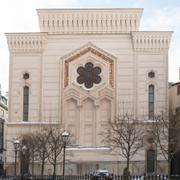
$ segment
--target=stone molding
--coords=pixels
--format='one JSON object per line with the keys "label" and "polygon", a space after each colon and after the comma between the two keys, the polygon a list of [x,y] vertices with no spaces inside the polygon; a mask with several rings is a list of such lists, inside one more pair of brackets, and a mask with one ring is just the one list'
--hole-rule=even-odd
{"label": "stone molding", "polygon": [[82,106],[84,101],[87,99],[91,99],[94,103],[95,106],[100,106],[100,101],[104,99],[108,99],[111,103],[113,101],[114,97],[114,90],[110,88],[106,87],[103,89],[101,89],[96,92],[91,92],[87,91],[89,92],[83,91],[84,92],[78,91],[80,90],[73,87],[71,87],[67,89],[64,92],[63,96],[64,102],[66,102],[70,99],[73,99],[78,102],[77,103],[78,106]]}
{"label": "stone molding", "polygon": [[107,9],[38,9],[37,12],[39,17],[39,21],[40,31],[43,32],[53,33],[60,34],[78,34],[95,33],[121,33],[134,31],[138,31],[141,17],[143,9],[137,8],[122,8],[124,9],[118,8],[112,9]]}
{"label": "stone molding", "polygon": [[144,51],[148,50],[152,51],[153,50],[157,51],[162,50],[168,50],[171,38],[173,32],[171,31],[143,31],[139,32],[131,32],[132,39],[133,43],[134,50],[139,51]]}
{"label": "stone molding", "polygon": [[7,41],[10,52],[40,52],[44,49],[46,42],[47,38],[47,34],[45,33],[6,33]]}
{"label": "stone molding", "polygon": [[90,42],[88,42],[88,43],[72,52],[66,55],[61,58],[64,63],[64,87],[67,87],[69,83],[69,63],[77,59],[87,53],[90,52],[95,55],[99,57],[105,61],[109,63],[110,67],[109,74],[109,83],[113,88],[114,86],[114,62],[117,58],[116,57],[101,49],[94,45]]}

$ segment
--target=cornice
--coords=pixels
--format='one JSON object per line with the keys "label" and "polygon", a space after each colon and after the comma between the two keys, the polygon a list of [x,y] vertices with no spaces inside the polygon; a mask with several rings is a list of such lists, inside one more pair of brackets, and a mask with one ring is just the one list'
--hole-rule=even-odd
{"label": "cornice", "polygon": [[88,34],[101,33],[125,33],[133,31],[138,31],[141,17],[143,9],[134,8],[127,8],[123,9],[123,8],[108,9],[103,9],[38,9],[37,11],[39,18],[39,24],[41,32],[45,32],[59,34],[84,34],[90,33]]}
{"label": "cornice", "polygon": [[18,122],[8,122],[7,125],[10,126],[31,126],[29,125],[35,126],[40,125],[38,126],[47,125],[56,125],[60,123],[56,122],[25,122],[22,121]]}
{"label": "cornice", "polygon": [[173,32],[171,31],[140,31],[138,32],[131,32],[132,39],[133,43],[133,47],[135,50],[136,51],[153,51],[168,50],[169,48],[171,37]]}
{"label": "cornice", "polygon": [[39,52],[43,51],[44,48],[46,44],[47,37],[47,33],[6,33],[7,41],[10,52]]}

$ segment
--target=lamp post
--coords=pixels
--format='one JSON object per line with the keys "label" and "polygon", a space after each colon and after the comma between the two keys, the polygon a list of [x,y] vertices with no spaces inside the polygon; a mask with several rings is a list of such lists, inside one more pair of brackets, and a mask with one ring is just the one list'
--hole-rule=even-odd
{"label": "lamp post", "polygon": [[62,133],[63,149],[63,178],[65,174],[65,154],[66,144],[68,140],[69,136],[69,133],[65,131]]}
{"label": "lamp post", "polygon": [[15,160],[14,173],[15,177],[16,175],[16,171],[17,157],[17,153],[19,148],[20,142],[19,140],[14,140],[13,145],[14,143],[15,155]]}
{"label": "lamp post", "polygon": [[22,145],[21,150],[21,154],[22,152],[21,157],[21,179],[23,180],[24,179],[24,175],[26,172],[25,173],[26,167],[26,155],[27,149],[26,145]]}

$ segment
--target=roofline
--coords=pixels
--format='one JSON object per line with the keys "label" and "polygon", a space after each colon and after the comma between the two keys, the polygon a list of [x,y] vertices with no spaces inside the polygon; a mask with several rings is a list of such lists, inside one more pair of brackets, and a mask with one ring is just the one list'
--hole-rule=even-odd
{"label": "roofline", "polygon": [[[78,34],[80,33],[74,34],[76,33],[71,34],[67,33],[61,34],[56,33],[52,34],[48,32],[42,32],[38,31],[40,32],[9,32],[3,33],[7,36],[22,35],[30,36],[33,35],[51,35],[49,36],[56,35],[86,35],[84,34]],[[136,31],[126,32],[120,33],[122,32],[116,33],[108,33],[108,32],[103,34],[99,32],[98,34],[98,32],[94,34],[92,34],[86,33],[89,35],[118,35],[116,34],[123,35],[121,34],[127,35],[135,33],[158,33],[169,34],[169,33],[173,34],[175,32],[173,31],[159,31],[153,30],[151,31]]]}
{"label": "roofline", "polygon": [[169,30],[171,31],[167,30],[169,31],[161,30],[156,30],[158,31],[154,30],[145,31],[147,30],[143,31],[145,30],[141,31],[130,31],[133,33],[153,33],[151,32],[156,33],[170,33],[168,32],[173,33],[175,31],[173,31]]}
{"label": "roofline", "polygon": [[1,107],[7,111],[8,111],[8,107],[5,105],[1,103],[0,102],[0,107]]}
{"label": "roofline", "polygon": [[45,8],[41,9],[35,9],[38,11],[55,11],[64,10],[62,11],[66,10],[64,11],[68,10],[66,11],[71,10],[79,10],[77,11],[82,10],[121,10],[125,11],[130,10],[137,10],[142,11],[145,9],[143,8],[51,8],[43,9]]}
{"label": "roofline", "polygon": [[44,35],[49,33],[45,32],[7,32],[3,34],[7,35],[5,36],[10,35],[16,35],[20,34],[25,35],[35,35],[44,34]]}
{"label": "roofline", "polygon": [[180,82],[178,82],[171,84],[170,87],[175,86],[180,84]]}

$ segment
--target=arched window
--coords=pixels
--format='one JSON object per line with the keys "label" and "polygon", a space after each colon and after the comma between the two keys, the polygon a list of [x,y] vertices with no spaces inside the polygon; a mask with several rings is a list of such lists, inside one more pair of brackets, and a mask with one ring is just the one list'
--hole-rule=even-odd
{"label": "arched window", "polygon": [[153,119],[154,115],[154,85],[149,85],[149,89],[148,94],[149,98],[148,96],[148,103],[149,107],[148,105],[149,115],[149,119]]}
{"label": "arched window", "polygon": [[155,171],[155,161],[156,157],[155,150],[151,149],[149,149],[148,151],[147,149],[146,156],[146,169],[147,173],[154,173]]}
{"label": "arched window", "polygon": [[29,88],[30,87],[26,86],[23,88],[23,121],[28,121],[28,117],[29,107]]}

